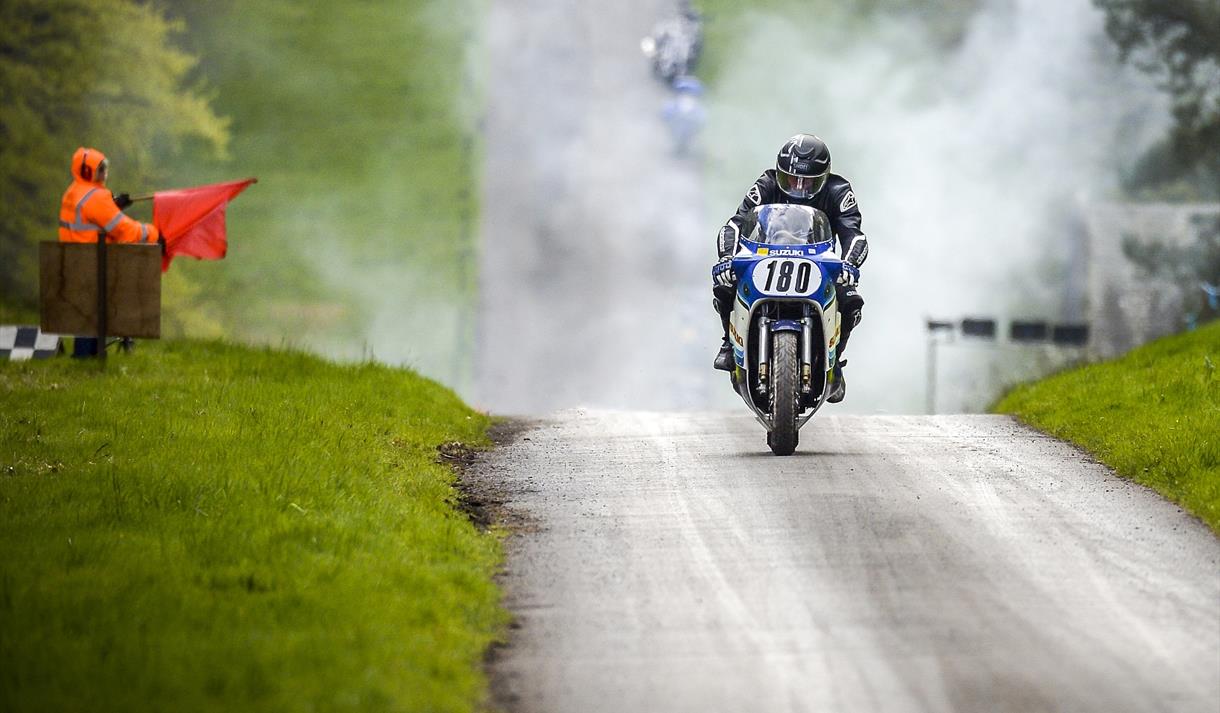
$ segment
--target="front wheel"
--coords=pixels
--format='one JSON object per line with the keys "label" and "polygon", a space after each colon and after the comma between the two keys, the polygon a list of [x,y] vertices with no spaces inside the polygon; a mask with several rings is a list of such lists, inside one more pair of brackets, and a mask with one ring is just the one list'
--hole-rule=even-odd
{"label": "front wheel", "polygon": [[785,331],[772,333],[771,368],[771,415],[773,428],[768,437],[768,444],[775,455],[787,456],[793,453],[798,443],[797,418],[800,410],[799,357],[797,333]]}

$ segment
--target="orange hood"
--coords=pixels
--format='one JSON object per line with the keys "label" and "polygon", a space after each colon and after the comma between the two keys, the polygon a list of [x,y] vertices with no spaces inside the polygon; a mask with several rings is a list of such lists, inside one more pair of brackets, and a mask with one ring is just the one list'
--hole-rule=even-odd
{"label": "orange hood", "polygon": [[80,147],[75,152],[72,159],[71,172],[76,180],[94,184],[101,185],[100,181],[96,180],[99,167],[106,158],[104,154],[95,148]]}

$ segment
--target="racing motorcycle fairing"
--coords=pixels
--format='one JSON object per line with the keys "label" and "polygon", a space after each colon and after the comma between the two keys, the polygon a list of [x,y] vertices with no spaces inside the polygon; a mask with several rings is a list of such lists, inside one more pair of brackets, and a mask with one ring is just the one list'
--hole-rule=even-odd
{"label": "racing motorcycle fairing", "polygon": [[802,373],[798,428],[808,420],[824,401],[836,355],[841,326],[836,301],[835,283],[844,265],[834,251],[834,239],[825,214],[811,207],[794,205],[766,205],[755,208],[738,243],[732,265],[737,281],[736,299],[730,322],[730,337],[737,369],[731,375],[735,388],[769,432],[773,429],[767,371],[772,334],[797,332]]}

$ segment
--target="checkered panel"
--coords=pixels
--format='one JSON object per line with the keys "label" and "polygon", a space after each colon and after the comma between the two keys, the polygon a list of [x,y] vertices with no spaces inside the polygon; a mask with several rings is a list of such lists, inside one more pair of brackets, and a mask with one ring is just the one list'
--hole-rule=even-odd
{"label": "checkered panel", "polygon": [[52,357],[61,351],[61,339],[59,335],[41,333],[40,329],[35,326],[22,326],[0,325],[0,360],[15,361],[23,361],[31,359],[43,359]]}

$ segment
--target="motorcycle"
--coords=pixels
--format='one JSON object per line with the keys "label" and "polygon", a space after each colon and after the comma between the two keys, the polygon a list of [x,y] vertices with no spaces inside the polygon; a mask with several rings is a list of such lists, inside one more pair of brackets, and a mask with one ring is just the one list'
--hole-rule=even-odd
{"label": "motorcycle", "polygon": [[697,137],[706,122],[707,113],[700,100],[703,92],[702,84],[695,77],[679,77],[673,84],[675,95],[666,102],[662,111],[662,117],[669,129],[674,146],[674,156],[685,157],[691,154]]}
{"label": "motorcycle", "polygon": [[763,205],[755,209],[745,222],[731,266],[736,278],[736,299],[728,328],[736,366],[730,373],[732,386],[768,432],[767,443],[775,455],[791,455],[799,444],[799,431],[824,403],[832,384],[841,324],[834,285],[844,265],[834,251],[834,237],[827,216],[820,210],[800,205]]}

